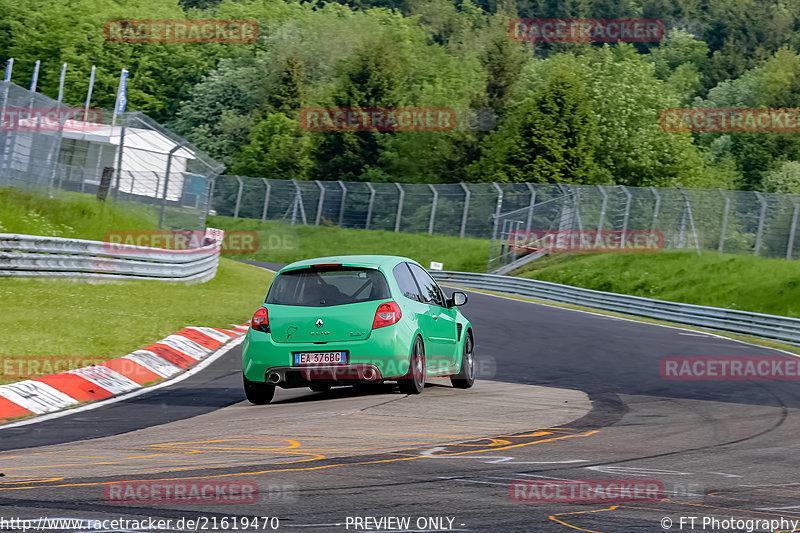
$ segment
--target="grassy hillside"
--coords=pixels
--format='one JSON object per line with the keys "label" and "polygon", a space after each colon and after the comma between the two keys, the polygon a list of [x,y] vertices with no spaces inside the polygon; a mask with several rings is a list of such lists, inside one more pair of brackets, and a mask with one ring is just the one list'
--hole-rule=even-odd
{"label": "grassy hillside", "polygon": [[208,217],[206,226],[229,230],[254,231],[258,234],[259,250],[254,254],[230,256],[237,258],[286,263],[301,259],[338,254],[381,254],[406,256],[416,260],[426,267],[433,261],[442,262],[445,270],[456,270],[485,272],[489,250],[489,241],[485,240],[422,234],[411,234],[382,231],[370,231],[321,226],[288,226],[273,222],[262,223],[258,220],[243,219],[237,220],[227,217]]}
{"label": "grassy hillside", "polygon": [[[0,334],[0,384],[37,375],[36,369],[52,368],[56,360],[97,362],[122,355],[147,345],[189,325],[223,327],[247,321],[263,299],[273,275],[264,270],[223,258],[216,277],[207,283],[189,285],[156,281],[123,280],[99,284],[57,280],[0,278],[0,307],[4,319]],[[74,194],[50,198],[16,190],[0,189],[0,231],[101,240],[108,230],[155,230],[156,220],[147,210],[125,205],[103,204],[91,196]]]}
{"label": "grassy hillside", "polygon": [[16,233],[97,240],[103,240],[105,233],[113,230],[132,231],[157,229],[157,215],[152,208],[137,204],[115,204],[111,201],[99,202],[94,196],[86,194],[61,192],[52,198],[42,194],[9,188],[0,188],[0,233]]}
{"label": "grassy hillside", "polygon": [[515,274],[520,276],[599,290],[673,301],[789,316],[800,317],[800,262],[725,254],[665,251],[657,254],[617,254],[553,255],[534,261]]}

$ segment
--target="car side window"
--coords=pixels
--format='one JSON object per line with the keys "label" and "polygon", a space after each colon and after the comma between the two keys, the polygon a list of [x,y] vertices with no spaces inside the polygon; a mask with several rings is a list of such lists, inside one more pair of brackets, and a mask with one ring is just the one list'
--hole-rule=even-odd
{"label": "car side window", "polygon": [[393,268],[393,274],[402,294],[409,299],[420,302],[424,301],[418,287],[406,263],[402,263]]}
{"label": "car side window", "polygon": [[413,263],[408,264],[421,290],[424,304],[425,303],[433,304],[444,307],[445,305],[445,300],[442,291],[431,277],[424,269]]}

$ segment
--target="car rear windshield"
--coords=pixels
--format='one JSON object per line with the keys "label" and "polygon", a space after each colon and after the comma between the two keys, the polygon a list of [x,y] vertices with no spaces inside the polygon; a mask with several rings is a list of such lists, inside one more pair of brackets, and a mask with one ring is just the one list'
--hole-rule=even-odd
{"label": "car rear windshield", "polygon": [[266,303],[270,304],[321,307],[341,305],[390,298],[390,291],[384,275],[378,270],[368,268],[346,267],[325,267],[323,268],[307,268],[289,271],[276,276],[267,295]]}

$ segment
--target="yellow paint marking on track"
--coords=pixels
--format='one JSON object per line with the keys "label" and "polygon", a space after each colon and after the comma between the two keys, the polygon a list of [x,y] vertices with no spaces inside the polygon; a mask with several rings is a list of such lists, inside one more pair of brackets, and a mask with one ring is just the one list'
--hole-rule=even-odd
{"label": "yellow paint marking on track", "polygon": [[189,445],[204,444],[213,444],[236,441],[248,441],[268,439],[281,440],[290,442],[290,448],[297,447],[300,445],[297,441],[287,438],[265,436],[263,437],[235,438],[220,439],[204,441],[194,441],[170,443],[150,444],[153,447]]}
{"label": "yellow paint marking on track", "polygon": [[[477,440],[486,440],[490,441],[491,445],[502,446],[510,444],[512,442],[504,439],[492,438],[483,438]],[[475,447],[481,446],[485,446],[486,444],[479,443],[471,444],[468,441],[464,443],[455,444],[456,446]]]}
{"label": "yellow paint marking on track", "polygon": [[568,527],[574,529],[588,533],[603,533],[594,530],[590,530],[578,527],[567,523],[554,517],[558,516],[580,514],[592,513],[609,511],[617,509],[620,506],[613,506],[606,509],[602,509],[586,511],[581,511],[566,513],[560,513],[553,515],[549,516],[549,519],[559,523]]}
{"label": "yellow paint marking on track", "polygon": [[499,435],[496,437],[504,437],[508,438],[515,437],[533,437],[546,435],[554,433],[550,431],[538,431],[529,434],[515,435]]}
{"label": "yellow paint marking on track", "polygon": [[593,430],[583,434],[569,435],[536,441],[528,443],[522,443],[496,448],[489,448],[481,450],[477,450],[451,453],[447,454],[441,454],[424,456],[420,456],[427,459],[445,456],[453,456],[471,453],[478,453],[482,451],[491,451],[491,452],[515,448],[532,444],[536,444],[560,440],[577,437],[587,437],[600,432],[597,430]]}
{"label": "yellow paint marking on track", "polygon": [[[597,429],[581,434],[567,435],[534,441],[497,447],[488,447],[460,452],[446,453],[437,455],[425,456],[418,455],[409,457],[404,457],[347,463],[339,463],[328,465],[322,465],[299,468],[288,468],[219,474],[200,476],[162,478],[146,480],[150,482],[224,478],[225,477],[262,475],[270,473],[289,472],[306,472],[348,466],[357,466],[388,463],[421,459],[434,459],[438,457],[453,456],[503,450],[579,437],[587,437],[597,433]],[[104,485],[111,484],[136,482],[141,480],[116,480],[112,481],[78,483],[71,483],[45,486],[49,488],[55,488]],[[0,487],[0,491],[7,490],[25,490],[42,488],[38,486],[30,486],[28,487]]]}
{"label": "yellow paint marking on track", "polygon": [[[0,482],[0,485],[10,484],[31,483],[40,483],[56,481],[60,481],[64,479],[63,477],[56,477],[54,478],[50,478],[38,480],[31,480],[29,479],[17,481],[6,481]],[[28,476],[5,476],[8,477],[30,477]]]}

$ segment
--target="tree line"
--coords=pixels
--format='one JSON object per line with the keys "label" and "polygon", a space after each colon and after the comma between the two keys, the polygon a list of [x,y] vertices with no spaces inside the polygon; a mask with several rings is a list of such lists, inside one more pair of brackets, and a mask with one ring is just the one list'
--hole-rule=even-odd
{"label": "tree line", "polygon": [[[85,98],[91,65],[98,65],[92,104],[112,108],[121,67],[129,70],[128,109],[139,109],[181,134],[227,166],[227,173],[254,177],[385,182],[438,183],[493,181],[651,186],[718,187],[800,193],[800,143],[797,133],[665,132],[658,123],[662,109],[684,107],[800,108],[800,0],[569,0],[344,0],[337,2],[272,0],[78,0],[0,0],[0,61],[15,57],[14,80],[24,86],[37,59],[42,61],[38,91],[56,96],[61,63],[68,62],[65,102],[78,106]],[[448,131],[306,131],[298,118],[308,108],[396,108],[413,107],[491,110],[492,128],[459,128]],[[659,43],[519,43],[509,37],[509,22],[514,18],[649,18],[661,20],[666,31]],[[256,19],[260,37],[254,43],[107,43],[102,25],[110,19],[185,19]]]}

